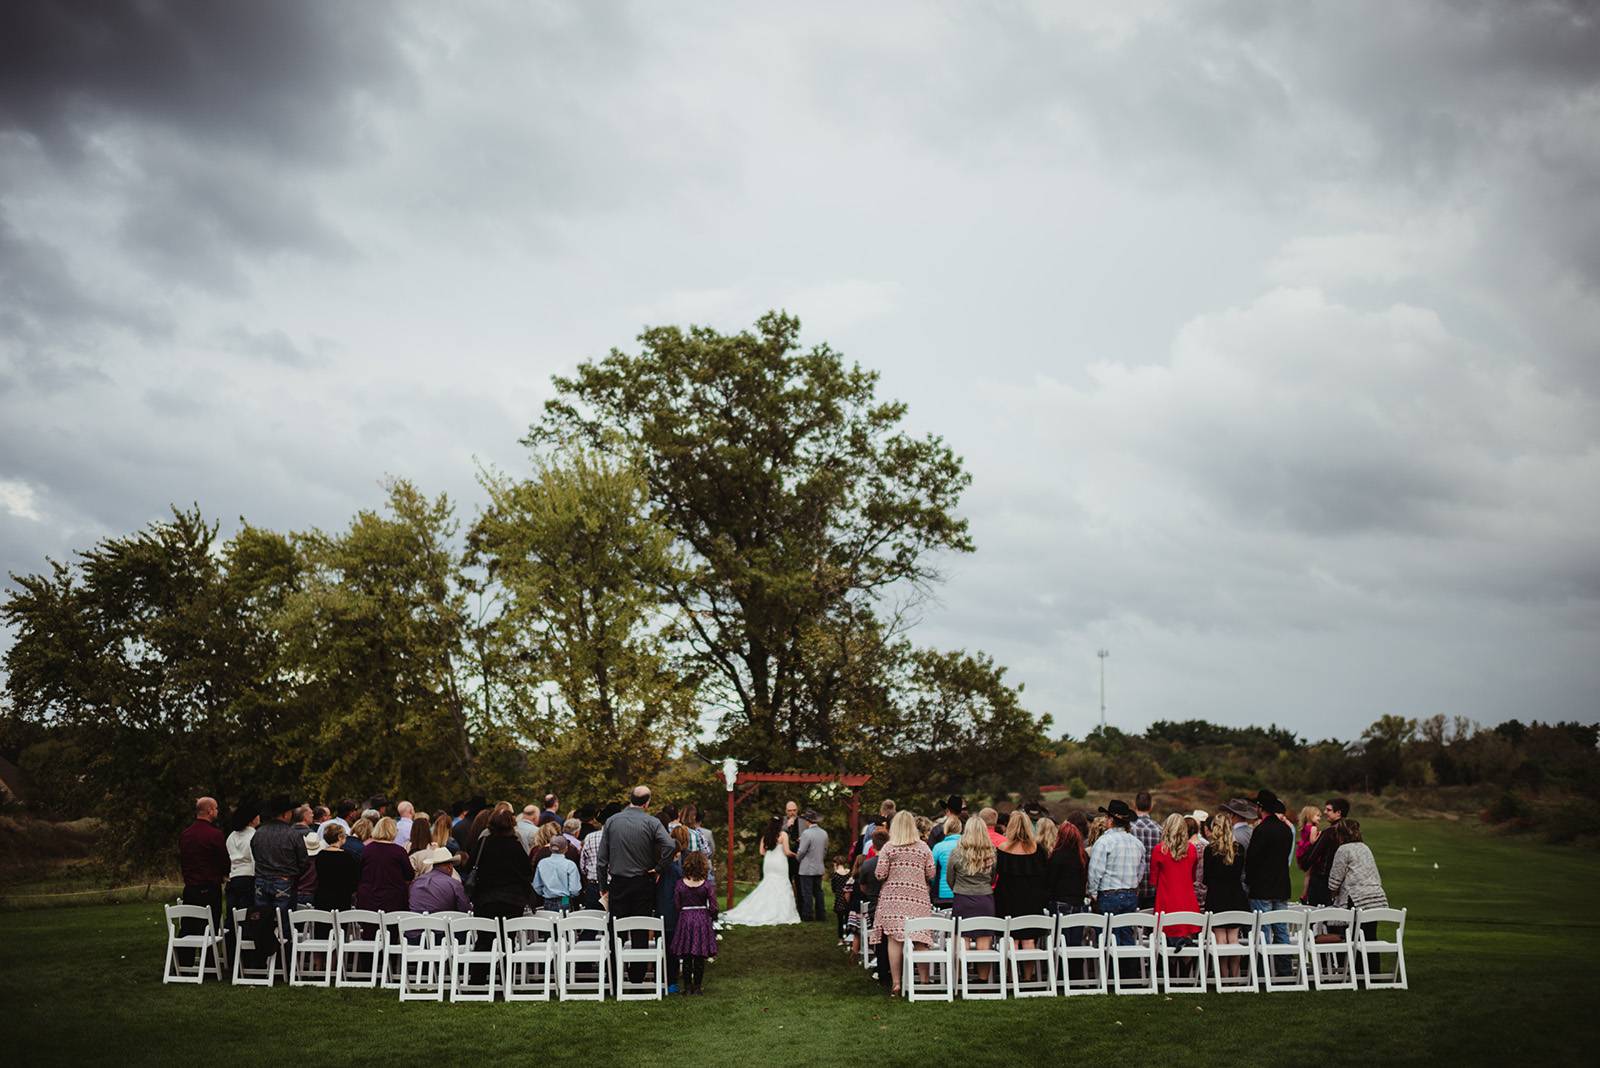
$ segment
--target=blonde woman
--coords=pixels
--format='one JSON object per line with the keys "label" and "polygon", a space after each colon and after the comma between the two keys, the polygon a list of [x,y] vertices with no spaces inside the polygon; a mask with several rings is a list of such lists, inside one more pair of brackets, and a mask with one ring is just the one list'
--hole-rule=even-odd
{"label": "blonde woman", "polygon": [[[1019,809],[1010,814],[1004,844],[997,852],[994,898],[997,915],[1008,918],[1046,914],[1048,895],[1047,868],[1047,853],[1038,846],[1032,821],[1027,813]],[[1034,949],[1034,939],[1020,938],[1016,944],[1019,949]],[[1036,969],[1037,965],[1030,965],[1028,971]]]}
{"label": "blonde woman", "polygon": [[[993,879],[996,862],[996,850],[989,836],[987,824],[978,816],[972,816],[967,821],[960,838],[950,855],[947,867],[948,879],[952,892],[952,914],[958,919],[995,916]],[[989,949],[992,943],[990,936],[974,938],[975,948],[981,951]],[[983,965],[979,981],[986,983],[992,982],[992,965]]]}
{"label": "blonde woman", "polygon": [[1096,816],[1090,821],[1088,833],[1085,840],[1086,848],[1092,849],[1096,842],[1110,828],[1110,820],[1106,815],[1102,814]]}
{"label": "blonde woman", "polygon": [[[881,884],[876,912],[869,940],[873,946],[888,937],[888,958],[893,994],[899,995],[906,935],[904,922],[910,918],[931,916],[932,912],[928,883],[937,872],[930,849],[918,835],[915,817],[908,811],[903,810],[896,813],[891,823],[889,840],[878,856],[874,874]],[[924,944],[931,943],[931,935],[925,931],[912,936],[914,941]],[[919,979],[926,981],[926,970],[919,965]]]}
{"label": "blonde woman", "polygon": [[397,829],[395,819],[383,816],[374,825],[371,838],[363,850],[361,860],[361,874],[356,893],[356,908],[377,911],[394,912],[409,910],[409,884],[415,873],[404,847],[395,844]]}
{"label": "blonde woman", "polygon": [[955,815],[948,815],[941,826],[942,834],[937,843],[933,845],[931,850],[938,873],[937,877],[936,906],[947,909],[953,905],[953,899],[948,870],[949,858],[959,841],[962,828],[960,818]]}
{"label": "blonde woman", "polygon": [[[1168,816],[1161,826],[1162,837],[1152,852],[1150,863],[1150,881],[1155,894],[1155,910],[1158,914],[1172,912],[1199,912],[1199,906],[1195,889],[1195,870],[1199,857],[1190,842],[1187,817],[1179,812]],[[1201,928],[1194,925],[1175,925],[1164,928],[1169,941],[1183,943],[1197,936]]]}
{"label": "blonde woman", "polygon": [[1035,832],[1037,843],[1040,849],[1047,857],[1053,854],[1059,837],[1059,827],[1050,817],[1043,817],[1035,823]]}
{"label": "blonde woman", "polygon": [[[1233,831],[1234,818],[1224,810],[1212,817],[1209,827],[1209,840],[1201,861],[1202,877],[1206,893],[1206,907],[1208,912],[1250,911],[1242,883],[1244,857],[1236,842]],[[1234,924],[1212,927],[1218,944],[1236,944],[1240,938],[1239,927]],[[1238,958],[1225,958],[1221,961],[1223,977],[1231,978],[1240,975],[1241,963]]]}
{"label": "blonde woman", "polygon": [[1298,818],[1298,835],[1295,850],[1295,858],[1300,867],[1307,872],[1303,887],[1302,900],[1306,899],[1309,895],[1311,876],[1307,859],[1321,832],[1320,823],[1322,812],[1314,804],[1301,808]]}

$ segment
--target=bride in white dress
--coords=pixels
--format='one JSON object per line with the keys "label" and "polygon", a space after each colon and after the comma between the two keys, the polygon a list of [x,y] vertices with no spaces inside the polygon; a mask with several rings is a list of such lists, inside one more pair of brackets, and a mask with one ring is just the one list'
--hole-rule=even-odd
{"label": "bride in white dress", "polygon": [[756,889],[734,908],[724,913],[722,919],[725,925],[763,926],[801,923],[789,877],[788,859],[795,855],[778,817],[773,817],[761,839],[760,848],[763,856],[762,877]]}

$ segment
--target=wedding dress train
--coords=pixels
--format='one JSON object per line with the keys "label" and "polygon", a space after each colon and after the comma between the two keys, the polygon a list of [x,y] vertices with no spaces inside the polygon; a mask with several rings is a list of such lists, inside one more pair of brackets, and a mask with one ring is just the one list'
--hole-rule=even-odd
{"label": "wedding dress train", "polygon": [[755,890],[735,907],[723,914],[723,922],[728,925],[765,926],[770,925],[797,924],[801,922],[789,877],[788,862],[782,848],[778,846],[766,852],[762,866],[762,878]]}

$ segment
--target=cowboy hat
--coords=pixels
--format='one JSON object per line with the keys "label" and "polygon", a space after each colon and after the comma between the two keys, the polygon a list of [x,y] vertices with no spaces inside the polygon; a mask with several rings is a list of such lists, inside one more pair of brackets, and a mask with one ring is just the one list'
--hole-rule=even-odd
{"label": "cowboy hat", "polygon": [[1259,818],[1260,814],[1259,809],[1251,801],[1241,798],[1235,798],[1222,806],[1223,810],[1233,815],[1246,820],[1254,820]]}
{"label": "cowboy hat", "polygon": [[325,848],[326,844],[321,835],[313,831],[305,835],[304,839],[308,856],[314,856]]}
{"label": "cowboy hat", "polygon": [[420,860],[430,865],[434,865],[454,863],[455,855],[447,847],[436,845],[421,852]]}

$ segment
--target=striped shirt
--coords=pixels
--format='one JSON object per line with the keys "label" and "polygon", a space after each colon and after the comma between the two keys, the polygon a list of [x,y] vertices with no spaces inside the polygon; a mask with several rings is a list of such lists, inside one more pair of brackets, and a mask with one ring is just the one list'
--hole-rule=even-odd
{"label": "striped shirt", "polygon": [[1103,833],[1091,849],[1086,893],[1091,896],[1114,890],[1134,890],[1148,874],[1147,850],[1133,835],[1120,828],[1114,827]]}

